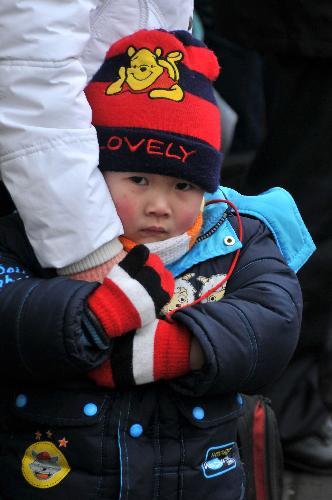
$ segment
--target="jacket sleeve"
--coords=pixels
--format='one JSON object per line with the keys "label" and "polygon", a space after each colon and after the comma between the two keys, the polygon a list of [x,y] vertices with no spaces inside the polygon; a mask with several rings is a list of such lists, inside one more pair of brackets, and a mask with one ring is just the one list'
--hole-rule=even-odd
{"label": "jacket sleeve", "polygon": [[[66,378],[74,378],[101,364],[109,354],[109,342],[98,323],[91,315],[86,307],[86,298],[99,284],[77,281],[55,276],[53,271],[43,271],[36,260],[21,228],[12,224],[13,218],[7,218],[11,222],[5,229],[2,222],[0,229],[0,316],[1,320],[0,337],[1,346],[0,353],[0,373],[9,382],[13,380],[38,381],[43,373],[43,380],[60,380]],[[20,258],[9,248],[12,241],[20,251]]]}
{"label": "jacket sleeve", "polygon": [[192,0],[185,0],[183,12],[177,0],[168,1],[164,16],[162,1],[115,0],[111,2],[104,0],[67,0],[63,3],[56,0],[27,0],[23,2],[0,0],[0,71],[1,75],[0,152],[1,175],[24,222],[29,239],[40,263],[45,267],[61,268],[80,260],[107,244],[122,233],[122,226],[98,167],[99,149],[95,130],[91,125],[91,111],[84,94],[87,78],[92,76],[103,59],[108,45],[118,38],[138,29],[158,24],[166,28],[178,27],[181,21],[187,29]]}
{"label": "jacket sleeve", "polygon": [[1,175],[24,222],[28,236],[39,260],[43,266],[61,267],[70,261],[76,261],[121,234],[121,226],[107,188],[98,169],[98,144],[95,131],[91,124],[91,112],[83,91],[86,84],[86,73],[78,59],[89,38],[90,13],[96,3],[91,0],[71,0],[60,3],[55,0],[16,2],[5,0],[0,2],[0,60],[2,104],[0,119],[0,151]]}
{"label": "jacket sleeve", "polygon": [[[199,342],[204,352],[205,362],[203,369],[181,379],[173,385],[179,390],[196,395],[207,393],[221,394],[235,391],[247,393],[258,392],[267,384],[276,379],[287,365],[296,347],[300,328],[302,309],[302,297],[299,283],[295,274],[285,263],[277,247],[271,234],[265,225],[254,219],[243,218],[245,241],[235,271],[227,283],[225,296],[218,302],[200,303],[192,307],[185,308],[174,315],[174,319],[186,325]],[[215,269],[225,270],[225,257],[219,257],[214,263]]]}

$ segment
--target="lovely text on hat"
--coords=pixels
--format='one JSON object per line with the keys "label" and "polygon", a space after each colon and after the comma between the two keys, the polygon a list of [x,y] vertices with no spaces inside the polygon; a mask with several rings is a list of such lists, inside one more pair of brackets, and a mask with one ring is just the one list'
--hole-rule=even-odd
{"label": "lovely text on hat", "polygon": [[152,138],[147,139],[143,138],[136,143],[131,142],[127,136],[121,137],[117,135],[113,135],[108,140],[106,146],[100,146],[100,149],[107,149],[110,151],[116,151],[122,149],[128,150],[132,153],[135,153],[144,149],[147,154],[152,155],[158,155],[163,157],[176,159],[184,163],[185,163],[188,157],[197,153],[197,150],[187,151],[183,145],[178,145],[171,142],[166,142]]}

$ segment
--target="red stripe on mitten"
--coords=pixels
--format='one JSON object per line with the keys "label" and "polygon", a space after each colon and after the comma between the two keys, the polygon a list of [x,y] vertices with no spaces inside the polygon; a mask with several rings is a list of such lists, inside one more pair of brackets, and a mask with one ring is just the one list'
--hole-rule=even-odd
{"label": "red stripe on mitten", "polygon": [[154,380],[175,378],[189,372],[190,368],[190,355],[191,335],[185,326],[178,323],[169,323],[163,320],[159,320],[155,335],[154,348]]}
{"label": "red stripe on mitten", "polygon": [[99,287],[92,293],[88,299],[88,304],[90,308],[102,325],[107,335],[114,337],[121,335],[141,325],[141,319],[139,313],[132,302],[122,290],[114,283],[109,279],[104,279],[104,285]]}
{"label": "red stripe on mitten", "polygon": [[163,320],[156,320],[143,328],[118,338],[114,339],[110,358],[99,367],[90,372],[89,376],[99,385],[110,387],[125,388],[152,382],[163,379],[168,380],[184,375],[190,371],[190,359],[191,335],[185,326],[178,323],[169,323]]}
{"label": "red stripe on mitten", "polygon": [[172,274],[163,264],[158,256],[150,254],[148,248],[143,245],[138,245],[131,250],[123,261],[114,266],[102,284],[88,297],[88,305],[102,325],[107,335],[115,337],[144,326],[154,320],[161,310],[169,301],[174,291],[174,279]]}
{"label": "red stripe on mitten", "polygon": [[173,379],[190,371],[190,357],[191,335],[187,328],[179,323],[169,323],[164,320],[155,320],[142,328],[137,330],[114,341],[111,356],[111,362],[114,380],[117,387],[129,387],[133,385],[139,385],[156,381],[162,379]]}

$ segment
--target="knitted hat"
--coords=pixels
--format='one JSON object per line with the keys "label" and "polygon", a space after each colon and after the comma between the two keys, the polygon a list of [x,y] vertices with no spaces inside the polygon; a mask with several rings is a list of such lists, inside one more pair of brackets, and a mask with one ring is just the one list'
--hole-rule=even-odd
{"label": "knitted hat", "polygon": [[222,155],[220,151],[221,143],[220,116],[213,92],[212,81],[218,76],[219,68],[216,56],[201,42],[195,39],[186,31],[141,30],[116,42],[107,53],[105,61],[86,89],[86,95],[92,109],[93,117],[92,121],[97,130],[100,149],[100,170],[144,172],[171,176],[184,179],[197,185],[209,192],[215,191],[219,184]]}

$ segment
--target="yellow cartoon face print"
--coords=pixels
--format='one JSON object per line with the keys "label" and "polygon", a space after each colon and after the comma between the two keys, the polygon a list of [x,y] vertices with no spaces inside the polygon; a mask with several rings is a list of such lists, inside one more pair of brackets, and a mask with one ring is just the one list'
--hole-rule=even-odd
{"label": "yellow cartoon face print", "polygon": [[29,446],[26,450],[22,460],[22,473],[27,482],[32,486],[38,488],[49,488],[57,485],[64,479],[71,470],[66,459],[62,453],[52,442],[46,441],[40,441]]}
{"label": "yellow cartoon face print", "polygon": [[179,72],[177,64],[184,56],[180,51],[169,52],[163,59],[162,54],[162,49],[157,47],[154,51],[146,48],[140,48],[138,51],[135,47],[130,46],[127,51],[131,61],[127,67],[121,66],[118,73],[120,77],[106,88],[106,95],[114,95],[120,93],[126,88],[134,92],[140,92],[145,90],[151,99],[162,98],[169,99],[175,101],[180,101],[184,98],[184,93],[178,83],[179,77]]}
{"label": "yellow cartoon face print", "polygon": [[134,90],[141,90],[146,88],[153,84],[157,80],[164,70],[157,60],[157,55],[146,49],[142,49],[135,53],[133,47],[131,52],[128,53],[132,55],[129,68],[127,68],[127,76],[126,81],[130,88]]}

